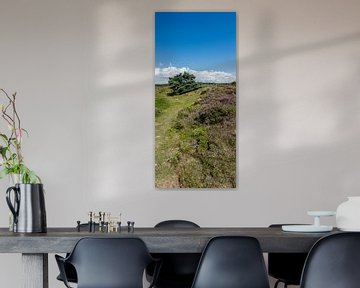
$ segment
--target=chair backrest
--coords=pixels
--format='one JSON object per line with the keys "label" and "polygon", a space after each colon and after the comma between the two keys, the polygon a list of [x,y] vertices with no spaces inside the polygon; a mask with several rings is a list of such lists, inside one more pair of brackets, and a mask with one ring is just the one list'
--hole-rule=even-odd
{"label": "chair backrest", "polygon": [[343,233],[333,234],[322,238],[317,242],[314,245],[310,251],[306,261],[301,281],[301,288],[356,288],[360,287],[360,232],[350,232],[348,233]]}
{"label": "chair backrest", "polygon": [[144,270],[153,260],[149,253],[145,244],[140,238],[82,238],[77,243],[67,260],[70,263],[75,267],[78,279],[78,288],[100,287],[103,288],[143,288],[143,274]]}
{"label": "chair backrest", "polygon": [[[200,258],[201,254],[199,253],[159,253],[153,255],[157,258],[162,260],[162,266],[159,274],[157,280],[156,287],[162,288],[165,287],[177,287],[181,288],[186,287],[190,287],[193,281]],[[156,224],[155,227],[160,229],[165,228],[175,229],[178,228],[200,228],[200,226],[193,222],[186,220],[166,220]],[[150,268],[147,270],[148,275],[152,275],[153,273]]]}
{"label": "chair backrest", "polygon": [[268,288],[269,284],[265,264],[260,245],[256,238],[244,236],[219,236],[211,239],[204,250],[199,265],[192,287],[195,288]]}
{"label": "chair backrest", "polygon": [[193,222],[186,220],[166,220],[156,224],[154,227],[157,228],[200,228],[200,226]]}

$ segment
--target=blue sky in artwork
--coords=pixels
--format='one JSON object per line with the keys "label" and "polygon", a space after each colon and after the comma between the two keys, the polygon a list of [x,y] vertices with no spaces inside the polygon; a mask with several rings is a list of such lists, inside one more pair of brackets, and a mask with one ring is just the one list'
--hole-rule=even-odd
{"label": "blue sky in artwork", "polygon": [[193,72],[199,81],[208,82],[231,82],[236,80],[236,12],[155,12],[155,83],[166,83],[168,78],[184,71]]}

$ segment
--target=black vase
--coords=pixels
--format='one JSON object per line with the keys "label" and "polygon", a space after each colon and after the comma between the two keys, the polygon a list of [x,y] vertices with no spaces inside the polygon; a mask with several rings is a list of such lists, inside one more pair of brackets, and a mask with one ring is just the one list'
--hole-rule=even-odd
{"label": "black vase", "polygon": [[[41,184],[15,184],[15,186],[9,187],[6,192],[6,200],[9,207],[13,215],[14,220],[13,223],[13,232],[30,233],[43,233],[47,232],[46,215],[45,203],[43,185]],[[12,192],[14,194],[12,198],[11,196]],[[11,201],[13,197],[13,202]]]}

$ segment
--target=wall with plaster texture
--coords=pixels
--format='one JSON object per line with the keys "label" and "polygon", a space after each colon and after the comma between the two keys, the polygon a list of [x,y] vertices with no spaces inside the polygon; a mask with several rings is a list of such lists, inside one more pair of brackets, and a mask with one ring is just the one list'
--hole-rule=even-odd
{"label": "wall with plaster texture", "polygon": [[[47,191],[46,198],[49,226],[73,226],[78,219],[85,221],[88,210],[103,210],[123,213],[123,220],[134,220],[137,226],[151,226],[165,218],[186,218],[205,226],[264,226],[278,222],[312,222],[306,214],[307,210],[333,210],[349,195],[359,195],[360,145],[360,36],[359,1],[313,0],[309,1],[223,0],[156,0],[114,1],[106,0],[50,1],[2,0],[0,4],[0,86],[11,92],[18,91],[18,103],[24,127],[30,132],[30,137],[24,141],[25,160],[42,178]],[[238,15],[238,145],[238,188],[234,190],[155,190],[154,185],[154,96],[153,78],[154,62],[154,11],[236,11]],[[0,254],[0,275],[4,287],[20,287],[20,256]],[[63,287],[54,279],[57,273],[54,258],[50,255],[50,287]],[[0,226],[7,226],[8,212],[4,198],[0,203]],[[9,184],[4,179],[0,184],[2,192]]]}

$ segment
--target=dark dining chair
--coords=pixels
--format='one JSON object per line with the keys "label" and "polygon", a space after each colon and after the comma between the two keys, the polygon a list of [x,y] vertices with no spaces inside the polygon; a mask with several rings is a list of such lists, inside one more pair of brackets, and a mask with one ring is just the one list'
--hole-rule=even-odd
{"label": "dark dining chair", "polygon": [[[77,283],[77,274],[75,269],[74,266],[69,263],[65,262],[64,264],[64,268],[65,272],[68,282],[75,283]],[[81,230],[85,229],[88,230],[89,228],[89,224],[87,223],[83,223],[79,225]],[[63,282],[63,279],[60,273],[56,278],[58,280]],[[95,229],[99,229],[99,224],[97,223],[95,223]],[[69,253],[67,253],[66,256],[67,258],[69,255]]]}
{"label": "dark dining chair", "polygon": [[[58,255],[55,256],[61,276],[66,287],[70,287],[65,270],[65,263],[69,263],[74,266],[77,274],[77,288],[91,288],[95,287],[108,288],[143,288],[143,274],[146,267],[150,264],[156,262],[160,264],[156,266],[154,274],[154,282],[161,263],[151,256],[144,242],[138,238],[110,238],[102,237],[100,238],[83,238],[78,241],[73,250],[68,257],[64,258]],[[153,283],[149,286],[153,288]]]}
{"label": "dark dining chair", "polygon": [[195,277],[192,288],[269,288],[267,273],[261,248],[257,239],[252,237],[244,236],[220,236],[211,239],[208,243],[203,252]]}
{"label": "dark dining chair", "polygon": [[360,287],[360,232],[348,232],[329,235],[322,238],[316,242],[310,251],[306,261],[301,281],[300,288],[356,288]]}
{"label": "dark dining chair", "polygon": [[[154,287],[159,288],[190,288],[192,284],[196,271],[201,255],[200,253],[157,253],[152,255],[162,261],[162,266],[158,276]],[[155,225],[155,229],[161,229],[168,228],[172,229],[181,228],[193,228],[195,229],[200,228],[198,224],[185,220],[166,220]],[[146,278],[150,281],[152,280],[154,267],[150,265],[146,272],[147,272]]]}
{"label": "dark dining chair", "polygon": [[[289,285],[300,285],[300,281],[302,272],[307,255],[307,253],[268,253],[268,275],[278,280],[274,283],[274,288],[277,288],[280,283],[283,283],[284,287],[285,288]],[[287,224],[273,224],[268,227],[273,228],[281,228],[282,225],[289,225]]]}
{"label": "dark dining chair", "polygon": [[[64,264],[64,273],[66,276],[67,281],[73,283],[77,283],[77,274],[74,266],[71,264],[65,261]],[[59,275],[55,278],[58,280],[64,282],[63,278],[61,274],[57,274]],[[67,258],[69,254],[67,254],[66,256]]]}

